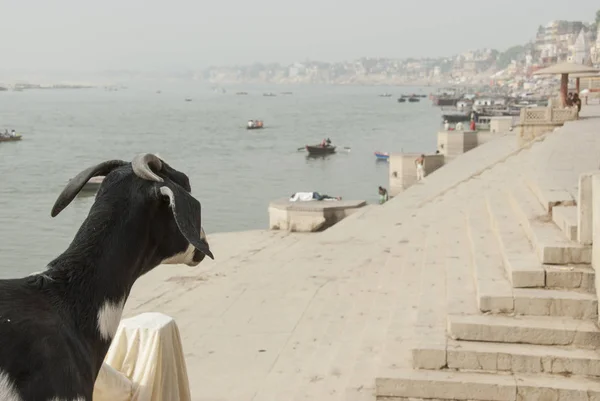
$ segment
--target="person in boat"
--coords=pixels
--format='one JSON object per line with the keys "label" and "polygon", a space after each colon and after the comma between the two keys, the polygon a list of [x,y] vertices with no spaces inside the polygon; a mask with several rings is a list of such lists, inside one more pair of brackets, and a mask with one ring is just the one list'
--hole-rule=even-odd
{"label": "person in boat", "polygon": [[444,130],[447,131],[450,129],[450,125],[447,119],[446,121],[445,119],[444,124]]}
{"label": "person in boat", "polygon": [[12,137],[16,137],[17,136],[15,131],[14,128],[11,132],[10,136]]}
{"label": "person in boat", "polygon": [[327,138],[326,141],[326,145],[327,147],[331,146],[331,142],[330,138]]}
{"label": "person in boat", "polygon": [[458,131],[463,131],[464,129],[463,123],[462,122],[458,122],[456,125],[455,129]]}
{"label": "person in boat", "polygon": [[247,124],[248,128],[253,128],[254,126],[254,122],[253,120],[249,120]]}
{"label": "person in boat", "polygon": [[381,186],[380,185],[378,189],[379,197],[379,203],[382,204],[388,201],[389,199],[387,190]]}
{"label": "person in boat", "polygon": [[337,200],[338,201],[342,199],[341,197],[333,197],[325,194],[321,194],[317,192],[296,192],[290,196],[289,202],[290,201],[294,202],[299,201],[322,201],[324,200],[333,201]]}

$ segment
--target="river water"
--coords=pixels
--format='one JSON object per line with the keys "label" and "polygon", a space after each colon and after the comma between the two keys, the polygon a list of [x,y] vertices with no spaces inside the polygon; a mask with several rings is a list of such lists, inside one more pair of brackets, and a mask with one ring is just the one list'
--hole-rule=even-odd
{"label": "river water", "polygon": [[[227,87],[227,93],[215,93],[205,84],[163,84],[133,86],[121,91],[106,91],[102,89],[68,90],[46,90],[0,93],[0,130],[13,128],[24,135],[22,142],[0,143],[0,277],[14,276],[40,270],[67,247],[93,202],[93,197],[80,196],[56,218],[50,218],[50,210],[56,198],[68,180],[82,170],[101,161],[117,158],[129,160],[139,152],[157,153],[174,167],[189,175],[194,195],[202,202],[204,228],[208,233],[268,228],[268,201],[300,191],[316,191],[350,199],[364,199],[376,203],[378,185],[387,186],[387,163],[376,162],[373,151],[435,151],[437,130],[440,124],[440,112],[427,98],[418,103],[397,103],[396,98],[402,93],[427,93],[433,88],[350,87],[318,86],[270,87],[247,86]],[[351,148],[350,152],[341,152],[323,159],[308,159],[305,153],[296,150],[306,144],[317,143],[327,136],[338,146]],[[248,119],[264,119],[266,129],[248,131],[244,127]],[[266,92],[293,91],[293,95],[261,96]],[[392,98],[378,97],[383,92],[394,93]],[[248,91],[248,96],[235,96],[236,91]]]}

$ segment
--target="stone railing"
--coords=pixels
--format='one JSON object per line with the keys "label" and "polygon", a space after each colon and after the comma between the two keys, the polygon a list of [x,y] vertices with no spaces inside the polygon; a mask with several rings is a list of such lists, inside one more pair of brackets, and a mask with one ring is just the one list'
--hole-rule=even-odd
{"label": "stone railing", "polygon": [[577,108],[557,108],[542,107],[538,108],[522,108],[520,116],[520,124],[562,124],[567,121],[576,120],[577,118]]}

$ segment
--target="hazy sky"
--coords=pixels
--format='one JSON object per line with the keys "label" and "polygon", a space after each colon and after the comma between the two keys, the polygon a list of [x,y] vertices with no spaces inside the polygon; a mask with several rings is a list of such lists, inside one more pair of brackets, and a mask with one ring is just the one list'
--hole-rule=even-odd
{"label": "hazy sky", "polygon": [[209,65],[276,61],[285,63],[306,59],[336,61],[368,56],[395,57],[449,55],[466,50],[484,47],[503,49],[515,44],[521,44],[534,36],[537,26],[554,19],[582,20],[591,21],[600,5],[600,0],[415,0],[338,0],[223,0],[217,1],[195,0],[1,0],[0,46],[1,68],[90,70],[127,68],[151,70],[197,68]]}

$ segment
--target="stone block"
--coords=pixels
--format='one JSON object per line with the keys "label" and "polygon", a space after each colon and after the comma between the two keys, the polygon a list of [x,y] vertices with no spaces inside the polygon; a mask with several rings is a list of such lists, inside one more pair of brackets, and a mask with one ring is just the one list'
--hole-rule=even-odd
{"label": "stone block", "polygon": [[542,289],[514,289],[514,310],[516,314],[522,315],[545,316],[556,316],[569,317],[575,319],[592,319],[597,317],[598,309],[598,302],[595,294],[584,293],[571,291],[566,291]]}
{"label": "stone block", "polygon": [[518,343],[542,345],[574,345],[589,348],[600,346],[600,333],[594,322],[590,321],[556,317],[536,317],[530,316],[523,318],[502,316],[480,315],[465,316],[451,315],[448,319],[448,331],[452,338],[458,340],[509,343]]}
{"label": "stone block", "polygon": [[296,232],[312,232],[321,231],[335,224],[358,210],[366,205],[366,201],[325,201],[291,202],[286,199],[282,199],[271,202],[269,206],[269,228],[275,230],[284,230]]}
{"label": "stone block", "polygon": [[413,397],[427,399],[464,400],[509,401],[515,401],[516,387],[514,378],[507,375],[489,375],[473,373],[438,371],[402,371],[389,378],[376,378],[376,399],[383,397]]}

